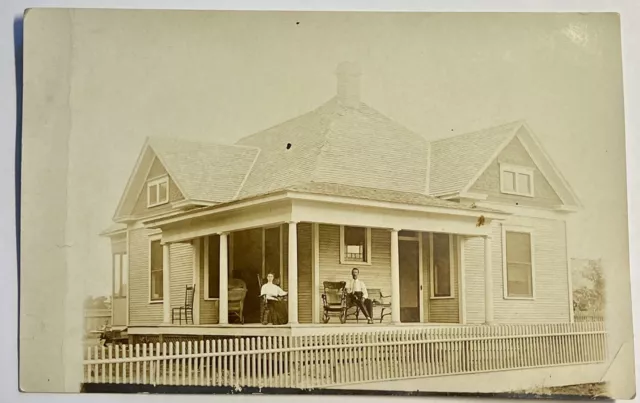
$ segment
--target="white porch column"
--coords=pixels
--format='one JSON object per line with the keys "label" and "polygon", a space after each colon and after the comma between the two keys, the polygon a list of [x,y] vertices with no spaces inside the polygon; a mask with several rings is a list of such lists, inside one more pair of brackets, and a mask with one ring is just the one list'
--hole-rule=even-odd
{"label": "white porch column", "polygon": [[320,279],[319,246],[319,223],[312,223],[312,253],[313,269],[312,292],[312,305],[313,309],[312,314],[312,323],[320,323],[320,314],[321,310],[320,303],[320,286],[319,288]]}
{"label": "white porch column", "polygon": [[399,229],[392,229],[391,232],[391,321],[395,324],[400,324],[400,290],[399,267],[399,239],[398,237]]}
{"label": "white porch column", "polygon": [[170,283],[170,243],[162,243],[163,253],[163,321],[166,325],[171,323],[171,307],[170,292],[171,288]]}
{"label": "white porch column", "polygon": [[491,236],[484,236],[484,244],[485,286],[485,324],[494,324],[493,296],[492,259],[492,245]]}
{"label": "white porch column", "polygon": [[220,233],[219,269],[219,324],[228,324],[228,233]]}
{"label": "white porch column", "polygon": [[288,233],[288,324],[298,324],[298,275],[297,240],[297,222],[289,222]]}
{"label": "white porch column", "polygon": [[200,308],[200,287],[202,286],[202,282],[200,278],[200,270],[201,256],[202,250],[201,246],[204,238],[196,238],[192,240],[193,260],[193,283],[195,287],[195,295],[193,305],[194,324],[199,326]]}

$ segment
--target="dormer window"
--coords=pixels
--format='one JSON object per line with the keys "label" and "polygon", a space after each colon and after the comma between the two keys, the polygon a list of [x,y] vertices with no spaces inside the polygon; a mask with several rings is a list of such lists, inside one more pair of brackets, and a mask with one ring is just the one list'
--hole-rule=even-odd
{"label": "dormer window", "polygon": [[518,195],[522,196],[533,197],[534,193],[533,172],[533,168],[511,165],[505,164],[501,164],[500,167],[501,192],[507,194]]}
{"label": "dormer window", "polygon": [[151,180],[147,182],[147,206],[152,207],[168,203],[169,199],[168,186],[169,184],[167,175],[166,176]]}

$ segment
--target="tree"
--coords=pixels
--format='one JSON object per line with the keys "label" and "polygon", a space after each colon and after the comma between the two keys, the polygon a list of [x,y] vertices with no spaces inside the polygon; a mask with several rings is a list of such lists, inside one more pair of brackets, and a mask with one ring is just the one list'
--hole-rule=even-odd
{"label": "tree", "polygon": [[573,291],[574,309],[581,311],[601,312],[604,310],[605,298],[605,281],[603,273],[602,263],[600,259],[597,260],[589,260],[587,264],[581,271],[581,275],[587,282],[587,284]]}

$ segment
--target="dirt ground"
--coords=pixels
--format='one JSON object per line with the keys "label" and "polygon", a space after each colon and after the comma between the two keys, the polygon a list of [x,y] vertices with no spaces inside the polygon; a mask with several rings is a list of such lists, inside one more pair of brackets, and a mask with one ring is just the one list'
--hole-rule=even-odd
{"label": "dirt ground", "polygon": [[544,395],[552,395],[579,396],[583,396],[587,398],[608,398],[606,383],[590,383],[588,384],[571,385],[559,387],[544,387],[524,392],[529,394]]}

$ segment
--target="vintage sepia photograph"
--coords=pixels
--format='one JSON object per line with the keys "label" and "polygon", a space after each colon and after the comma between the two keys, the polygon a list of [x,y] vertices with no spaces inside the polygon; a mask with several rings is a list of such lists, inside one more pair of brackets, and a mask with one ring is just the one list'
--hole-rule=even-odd
{"label": "vintage sepia photograph", "polygon": [[[63,379],[64,391],[131,393],[369,393],[373,392],[499,394],[526,397],[630,398],[635,394],[630,284],[620,17],[612,13],[498,13],[169,11],[32,9],[25,16],[23,149],[22,153],[20,383],[23,391],[58,391],[43,379]],[[61,354],[65,368],[47,372],[38,362]],[[65,339],[62,349],[48,347],[45,332],[57,332]],[[66,319],[42,330],[42,322],[56,313]]]}

